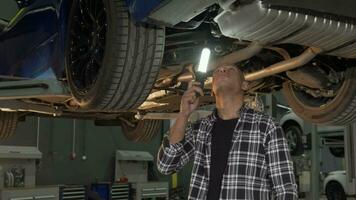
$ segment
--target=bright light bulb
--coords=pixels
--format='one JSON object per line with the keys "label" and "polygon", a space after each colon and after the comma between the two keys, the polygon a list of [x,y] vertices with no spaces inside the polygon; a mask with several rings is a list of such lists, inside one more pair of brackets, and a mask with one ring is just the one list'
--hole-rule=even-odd
{"label": "bright light bulb", "polygon": [[208,64],[209,63],[210,53],[210,49],[208,48],[204,48],[202,51],[199,64],[198,69],[199,73],[200,72],[206,73]]}

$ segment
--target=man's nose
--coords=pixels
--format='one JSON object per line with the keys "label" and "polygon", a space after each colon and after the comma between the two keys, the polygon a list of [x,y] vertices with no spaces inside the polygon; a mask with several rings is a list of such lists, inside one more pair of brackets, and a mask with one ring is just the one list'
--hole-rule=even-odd
{"label": "man's nose", "polygon": [[221,72],[227,72],[227,69],[223,67],[220,67],[218,71]]}

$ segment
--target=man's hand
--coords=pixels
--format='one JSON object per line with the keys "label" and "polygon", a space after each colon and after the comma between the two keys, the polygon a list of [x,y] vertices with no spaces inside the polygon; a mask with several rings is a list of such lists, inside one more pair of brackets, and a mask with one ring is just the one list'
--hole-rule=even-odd
{"label": "man's hand", "polygon": [[190,82],[188,88],[188,89],[183,95],[181,101],[180,111],[172,127],[171,126],[169,137],[168,137],[170,144],[174,144],[179,142],[183,140],[185,133],[186,128],[190,114],[198,107],[199,103],[199,96],[195,93],[199,93],[202,97],[203,95],[203,90],[199,87],[200,83],[198,82]]}
{"label": "man's hand", "polygon": [[198,107],[199,103],[199,97],[196,93],[200,94],[201,96],[205,95],[203,94],[203,90],[199,87],[200,84],[201,83],[192,81],[192,82],[189,83],[188,89],[183,95],[181,101],[180,110],[180,114],[188,118],[193,111]]}

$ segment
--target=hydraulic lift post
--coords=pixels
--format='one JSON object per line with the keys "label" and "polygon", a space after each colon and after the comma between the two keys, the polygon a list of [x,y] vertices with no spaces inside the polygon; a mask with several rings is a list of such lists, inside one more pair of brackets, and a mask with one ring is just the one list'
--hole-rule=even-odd
{"label": "hydraulic lift post", "polygon": [[355,159],[356,154],[356,150],[355,146],[356,142],[356,122],[345,127],[344,143],[345,153],[346,176],[346,184],[348,188],[348,194],[355,195],[356,195],[356,157]]}
{"label": "hydraulic lift post", "polygon": [[310,179],[311,191],[310,198],[307,199],[315,200],[320,198],[320,137],[317,129],[317,125],[313,124],[312,127],[312,131],[311,135],[312,139],[311,159],[312,163],[311,170],[311,177],[310,175],[311,181]]}

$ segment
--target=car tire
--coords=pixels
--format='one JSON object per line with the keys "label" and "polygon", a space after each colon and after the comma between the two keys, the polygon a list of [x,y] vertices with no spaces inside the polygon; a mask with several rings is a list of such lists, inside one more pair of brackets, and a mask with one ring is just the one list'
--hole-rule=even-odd
{"label": "car tire", "polygon": [[330,147],[329,150],[332,155],[339,158],[343,158],[345,156],[345,152],[344,147]]}
{"label": "car tire", "polygon": [[[70,90],[80,108],[105,111],[120,110],[131,110],[136,108],[142,104],[149,94],[158,74],[163,55],[164,45],[164,29],[143,24],[135,23],[131,20],[124,0],[83,0],[73,2],[69,17],[67,42],[66,51],[66,66],[67,78]],[[95,6],[90,7],[90,3],[95,4]]]}
{"label": "car tire", "polygon": [[16,129],[17,125],[18,117],[16,112],[6,112],[0,111],[0,139],[2,140],[6,139],[15,134]]}
{"label": "car tire", "polygon": [[137,120],[139,121],[132,123],[130,126],[129,124],[122,121],[121,126],[124,136],[129,140],[134,142],[145,143],[150,142],[157,133],[159,133],[162,126],[162,120]]}
{"label": "car tire", "polygon": [[345,76],[344,80],[335,97],[329,101],[325,103],[318,103],[316,98],[308,98],[306,93],[302,91],[297,91],[294,87],[292,83],[286,81],[283,85],[284,96],[287,102],[296,114],[305,120],[313,123],[317,123],[333,125],[346,125],[356,121],[356,67],[352,68],[348,68],[345,72]]}
{"label": "car tire", "polygon": [[301,155],[304,151],[302,140],[303,131],[302,130],[298,124],[294,123],[288,123],[287,121],[287,123],[283,125],[283,131],[284,129],[285,136],[288,142],[288,145],[290,150],[290,154],[293,156],[297,156]]}
{"label": "car tire", "polygon": [[342,187],[339,183],[335,181],[332,181],[328,183],[326,187],[326,195],[328,200],[346,200],[346,195],[343,188]]}

